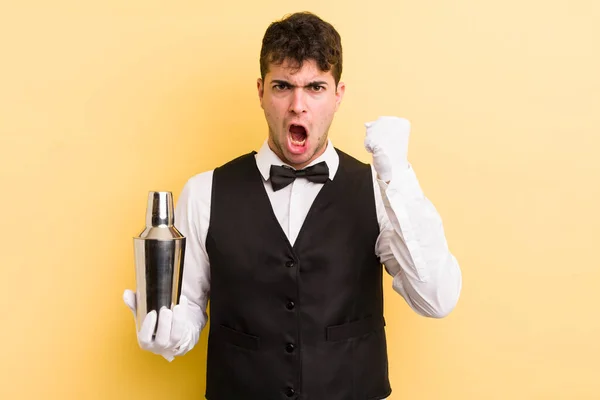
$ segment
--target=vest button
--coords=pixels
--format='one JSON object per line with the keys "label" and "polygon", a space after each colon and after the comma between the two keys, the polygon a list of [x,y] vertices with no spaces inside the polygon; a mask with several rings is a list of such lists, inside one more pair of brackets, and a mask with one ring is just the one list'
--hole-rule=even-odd
{"label": "vest button", "polygon": [[289,260],[291,261],[288,261],[285,263],[286,267],[291,268],[292,266],[293,268],[295,264],[293,260]]}
{"label": "vest button", "polygon": [[286,304],[286,308],[289,310],[290,310],[294,309],[295,305],[296,304],[292,301],[290,301]]}
{"label": "vest button", "polygon": [[295,392],[296,391],[292,388],[288,388],[287,387],[286,392],[287,397],[291,397],[294,396]]}
{"label": "vest button", "polygon": [[292,353],[294,351],[295,347],[292,343],[288,343],[286,346],[286,350],[288,353]]}

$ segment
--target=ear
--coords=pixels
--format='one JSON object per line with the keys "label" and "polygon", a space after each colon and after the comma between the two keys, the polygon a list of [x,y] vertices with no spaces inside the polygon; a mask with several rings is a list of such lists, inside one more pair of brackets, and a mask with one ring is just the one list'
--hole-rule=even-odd
{"label": "ear", "polygon": [[337,86],[335,95],[336,97],[336,103],[335,110],[336,112],[339,108],[341,103],[345,92],[345,83],[340,81]]}
{"label": "ear", "polygon": [[257,81],[257,89],[260,102],[261,106],[261,108],[263,107],[262,102],[264,94],[264,87],[263,80],[260,78],[258,78]]}

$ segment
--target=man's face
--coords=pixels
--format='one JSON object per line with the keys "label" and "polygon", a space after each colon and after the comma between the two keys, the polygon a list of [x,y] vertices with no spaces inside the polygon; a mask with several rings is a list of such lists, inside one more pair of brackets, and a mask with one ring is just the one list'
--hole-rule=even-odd
{"label": "man's face", "polygon": [[321,71],[314,60],[306,60],[299,70],[291,68],[286,60],[280,65],[271,64],[264,80],[258,79],[257,85],[261,106],[264,111],[269,129],[268,145],[283,161],[297,169],[303,168],[323,153],[326,147],[328,131],[335,113],[339,107],[345,90],[345,85],[341,82],[336,86],[332,73]]}

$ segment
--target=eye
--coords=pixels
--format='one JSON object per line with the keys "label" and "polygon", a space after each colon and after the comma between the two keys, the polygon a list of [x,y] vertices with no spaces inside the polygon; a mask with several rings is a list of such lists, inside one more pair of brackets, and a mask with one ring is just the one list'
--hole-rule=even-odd
{"label": "eye", "polygon": [[278,91],[282,91],[288,89],[289,89],[290,85],[283,83],[278,83],[280,84],[273,85],[273,90]]}
{"label": "eye", "polygon": [[325,86],[321,85],[312,85],[311,88],[312,91],[317,92],[321,92],[325,90]]}

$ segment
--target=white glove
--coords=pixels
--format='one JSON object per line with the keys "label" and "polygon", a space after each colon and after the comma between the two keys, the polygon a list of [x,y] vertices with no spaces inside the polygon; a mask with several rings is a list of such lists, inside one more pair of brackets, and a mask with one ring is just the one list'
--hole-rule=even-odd
{"label": "white glove", "polygon": [[373,155],[373,165],[378,175],[379,179],[388,183],[393,179],[394,171],[399,172],[408,168],[408,162],[407,158],[410,129],[411,125],[407,119],[390,116],[383,116],[374,121],[365,123],[366,129],[366,135],[364,143],[366,150]]}
{"label": "white glove", "polygon": [[[184,343],[189,342],[192,332],[193,326],[190,320],[190,316],[188,300],[184,295],[180,295],[180,303],[171,310],[165,307],[161,308],[158,319],[158,325],[155,338],[152,338],[157,321],[157,314],[154,310],[148,313],[142,323],[140,330],[137,334],[138,343],[142,349],[162,356],[169,361],[173,360],[175,356],[182,354],[187,350],[181,347]],[[136,317],[136,296],[134,292],[130,290],[125,290],[123,297],[124,302],[134,314],[134,320]]]}

